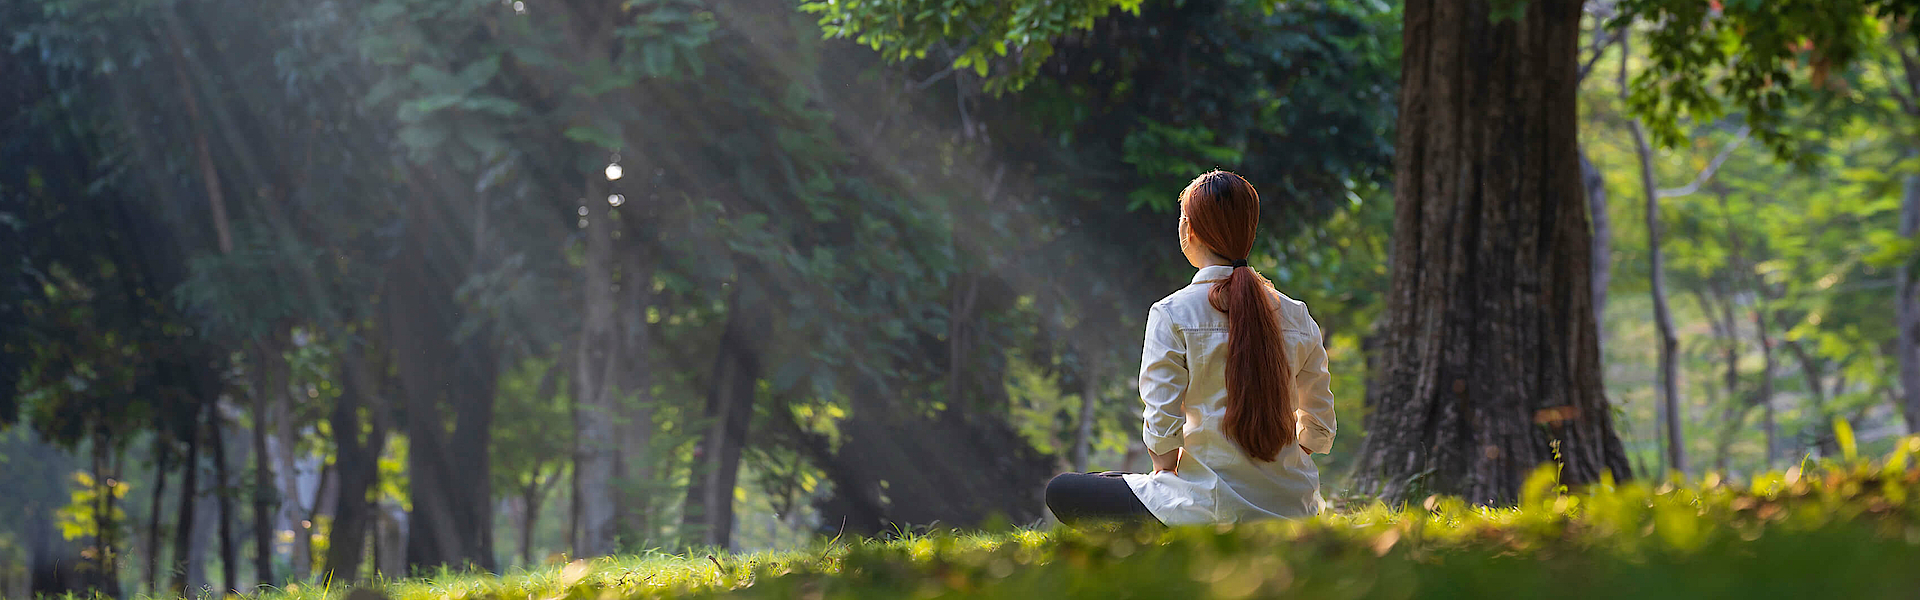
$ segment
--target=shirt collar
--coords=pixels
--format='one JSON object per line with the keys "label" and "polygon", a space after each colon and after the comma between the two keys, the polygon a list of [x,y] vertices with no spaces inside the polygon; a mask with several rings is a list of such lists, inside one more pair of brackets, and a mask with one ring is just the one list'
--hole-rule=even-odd
{"label": "shirt collar", "polygon": [[1197,284],[1210,282],[1214,280],[1223,279],[1227,277],[1231,274],[1233,267],[1222,265],[1211,265],[1199,269],[1193,279],[1191,284]]}

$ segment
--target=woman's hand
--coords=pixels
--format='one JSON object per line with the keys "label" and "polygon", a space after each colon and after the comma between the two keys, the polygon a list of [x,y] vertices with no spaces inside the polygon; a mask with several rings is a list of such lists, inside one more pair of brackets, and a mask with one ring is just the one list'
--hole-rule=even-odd
{"label": "woman's hand", "polygon": [[1153,473],[1157,474],[1161,472],[1171,472],[1177,474],[1179,462],[1183,454],[1183,448],[1177,448],[1164,454],[1153,454],[1149,451],[1152,461],[1153,469]]}
{"label": "woman's hand", "polygon": [[1299,445],[1300,449],[1302,450],[1304,454],[1310,456],[1315,453],[1310,449],[1303,445]]}

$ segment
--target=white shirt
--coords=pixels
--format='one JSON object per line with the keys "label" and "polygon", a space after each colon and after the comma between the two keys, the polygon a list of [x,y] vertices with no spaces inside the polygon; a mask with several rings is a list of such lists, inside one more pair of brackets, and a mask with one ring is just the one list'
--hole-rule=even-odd
{"label": "white shirt", "polygon": [[1237,522],[1265,518],[1298,518],[1317,514],[1322,506],[1316,465],[1299,445],[1321,454],[1330,451],[1336,427],[1326,355],[1318,325],[1311,319],[1305,304],[1279,293],[1278,313],[1288,364],[1274,367],[1293,369],[1296,390],[1297,444],[1284,447],[1274,463],[1252,459],[1222,432],[1226,401],[1225,372],[1228,339],[1226,315],[1212,307],[1207,297],[1213,281],[1228,277],[1231,267],[1210,266],[1200,269],[1191,284],[1151,306],[1147,322],[1139,387],[1144,406],[1143,440],[1156,455],[1185,448],[1177,473],[1129,474],[1124,477],[1140,500],[1162,522],[1169,525]]}

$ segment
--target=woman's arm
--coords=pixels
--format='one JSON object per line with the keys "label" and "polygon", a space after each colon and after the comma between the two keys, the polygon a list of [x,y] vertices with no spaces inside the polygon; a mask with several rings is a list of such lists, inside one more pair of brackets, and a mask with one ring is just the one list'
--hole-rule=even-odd
{"label": "woman's arm", "polygon": [[1152,472],[1156,474],[1160,472],[1169,472],[1178,473],[1178,464],[1183,452],[1183,448],[1177,448],[1164,454],[1150,454],[1153,466]]}
{"label": "woman's arm", "polygon": [[1184,445],[1184,429],[1185,417],[1183,399],[1188,382],[1185,339],[1161,308],[1157,305],[1150,309],[1143,346],[1143,357],[1139,380],[1139,390],[1144,403],[1142,436],[1149,453],[1154,457],[1155,471],[1162,470],[1163,456],[1174,458],[1177,467],[1178,450]]}
{"label": "woman's arm", "polygon": [[1296,411],[1298,441],[1303,450],[1309,454],[1330,452],[1337,427],[1330,384],[1331,378],[1328,368],[1328,360],[1319,326],[1310,319],[1312,342],[1299,349],[1304,353],[1301,368],[1295,376],[1296,398],[1300,403]]}

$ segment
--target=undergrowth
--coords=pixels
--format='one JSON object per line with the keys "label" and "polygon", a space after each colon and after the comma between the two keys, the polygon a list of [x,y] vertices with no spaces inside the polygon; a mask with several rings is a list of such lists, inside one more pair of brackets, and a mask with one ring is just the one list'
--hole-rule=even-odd
{"label": "undergrowth", "polygon": [[[1262,522],[1235,526],[930,534],[885,541],[840,541],[805,550],[740,555],[704,553],[603,558],[499,576],[448,573],[369,586],[392,600],[489,599],[573,600],[672,597],[807,598],[1247,598],[1251,597],[1356,598],[1920,598],[1920,469],[1911,464],[1920,449],[1919,437],[1904,440],[1884,459],[1811,462],[1737,483],[1712,475],[1692,483],[1605,483],[1573,494],[1558,485],[1550,467],[1531,476],[1517,508],[1485,508],[1438,496],[1406,507],[1368,506],[1297,522]],[[330,600],[344,596],[339,587],[311,586],[267,591],[262,600]]]}

